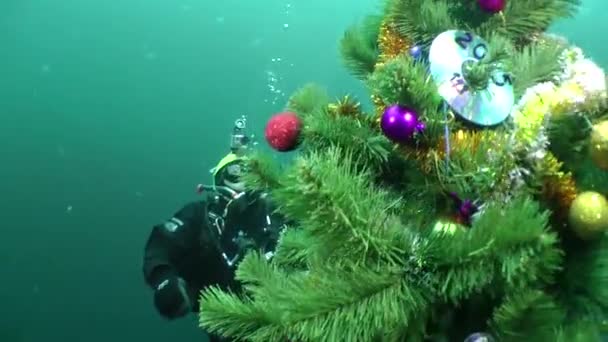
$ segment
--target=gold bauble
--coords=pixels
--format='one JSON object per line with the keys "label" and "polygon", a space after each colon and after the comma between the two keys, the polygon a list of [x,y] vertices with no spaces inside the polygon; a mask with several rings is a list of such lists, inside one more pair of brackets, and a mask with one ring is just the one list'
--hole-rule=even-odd
{"label": "gold bauble", "polygon": [[604,170],[608,170],[608,121],[604,121],[594,125],[592,131],[590,139],[590,156],[593,161],[595,165]]}
{"label": "gold bauble", "polygon": [[573,201],[569,211],[569,222],[572,230],[582,239],[591,239],[608,230],[608,200],[602,195],[596,192],[588,191],[577,195],[576,199]]}

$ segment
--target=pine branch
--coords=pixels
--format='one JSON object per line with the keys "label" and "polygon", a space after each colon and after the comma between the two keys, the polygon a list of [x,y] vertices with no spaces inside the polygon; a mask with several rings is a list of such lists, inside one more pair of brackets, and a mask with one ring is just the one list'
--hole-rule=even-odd
{"label": "pine branch", "polygon": [[289,332],[292,339],[308,341],[370,341],[380,333],[387,331],[394,331],[408,324],[420,312],[424,312],[427,306],[425,296],[421,288],[410,287],[403,282],[398,269],[383,267],[373,271],[368,267],[351,270],[345,273],[328,270],[318,275],[318,279],[313,275],[307,285],[294,293],[302,293],[301,298],[295,298],[300,304],[300,310],[290,317]]}
{"label": "pine branch", "polygon": [[428,71],[425,65],[416,62],[410,58],[401,57],[393,60],[387,63],[370,78],[367,83],[371,93],[380,97],[383,102],[387,104],[400,104],[412,107],[421,110],[436,111],[441,101],[437,94],[436,85],[428,75]]}
{"label": "pine branch", "polygon": [[292,94],[292,95],[288,101],[286,110],[294,112],[303,117],[304,117],[317,110],[329,104],[330,100],[325,89],[314,83],[310,83],[305,85]]}
{"label": "pine branch", "polygon": [[491,323],[493,335],[502,341],[520,341],[524,340],[537,341],[551,341],[555,337],[556,327],[561,325],[565,317],[565,313],[563,309],[557,305],[556,301],[546,294],[539,290],[527,289],[527,290],[516,292],[505,298],[501,306],[496,309]]}
{"label": "pine branch", "polygon": [[509,1],[507,7],[504,12],[504,24],[499,26],[494,27],[495,31],[505,34],[510,37],[514,42],[518,38],[530,36],[546,31],[552,23],[560,19],[573,17],[581,4],[581,0],[530,0],[528,1]]}
{"label": "pine branch", "polygon": [[598,323],[606,319],[606,313],[608,309],[608,237],[604,237],[594,243],[578,244],[568,247],[568,255],[560,283],[559,294],[561,299],[571,311],[568,312],[569,317],[581,319],[584,318]]}
{"label": "pine branch", "polygon": [[255,152],[247,161],[247,165],[248,171],[241,177],[249,190],[258,191],[265,191],[275,189],[281,187],[281,180],[283,173],[282,169],[279,164],[267,154],[258,152]]}
{"label": "pine branch", "polygon": [[550,144],[549,146],[551,151],[559,160],[563,162],[564,170],[572,173],[574,177],[578,188],[584,190],[593,190],[602,193],[608,193],[608,173],[597,166],[592,160],[589,154],[589,139],[591,131],[589,120],[585,113],[574,113],[555,116],[553,116],[547,131]]}
{"label": "pine branch", "polygon": [[[356,341],[369,341],[386,331],[394,331],[408,324],[410,320],[416,321],[416,316],[427,307],[425,296],[420,290],[408,286],[402,281],[400,269],[385,265],[346,268],[338,268],[328,265],[305,274],[301,273],[295,276],[284,277],[275,270],[271,271],[269,266],[263,266],[262,256],[245,258],[239,268],[238,277],[248,282],[264,283],[265,286],[247,287],[255,300],[240,300],[236,297],[213,290],[208,290],[201,296],[201,324],[211,332],[218,333],[225,336],[236,336],[234,327],[240,327],[237,337],[255,341],[283,341],[287,338],[300,341],[335,341],[339,340]],[[230,324],[223,321],[229,316]]]}
{"label": "pine branch", "polygon": [[213,286],[206,289],[200,294],[199,301],[202,309],[199,315],[199,327],[209,332],[232,337],[238,340],[244,340],[251,334],[265,327],[272,320],[267,315],[263,303],[259,304],[245,298],[242,298],[233,293],[229,293],[225,292],[218,287]]}
{"label": "pine branch", "polygon": [[430,178],[428,172],[421,169],[420,161],[416,159],[416,155],[405,153],[400,149],[396,149],[389,156],[388,160],[379,167],[380,172],[376,174],[375,183],[391,192],[395,198],[399,198],[392,205],[392,211],[401,218],[401,222],[408,222],[413,227],[421,227],[430,224],[434,224],[439,208],[437,201],[438,196],[445,196],[445,189],[440,187],[434,178]]}
{"label": "pine branch", "polygon": [[370,16],[360,25],[353,26],[346,31],[340,43],[340,53],[344,64],[353,76],[363,80],[367,78],[374,70],[379,54],[377,44],[377,38],[379,33],[379,29],[382,18],[379,16]]}
{"label": "pine branch", "polygon": [[510,68],[505,68],[506,64],[508,67],[509,61],[513,55],[514,47],[510,40],[494,32],[477,29],[474,32],[480,37],[485,40],[488,45],[489,54],[481,62],[492,65],[494,70],[496,69],[496,64],[507,70],[502,70],[506,72],[511,72]]}
{"label": "pine branch", "polygon": [[[604,194],[608,194],[608,172],[600,168],[593,162],[588,154],[588,149],[585,148],[579,153],[584,155],[580,158],[579,157],[580,162],[574,173],[575,180],[578,188],[582,189],[595,191]],[[573,168],[574,165],[568,165],[569,168]]]}
{"label": "pine branch", "polygon": [[308,260],[316,254],[314,251],[314,237],[307,231],[290,227],[291,228],[283,230],[277,245],[273,259],[273,262],[282,269],[291,270],[305,270],[310,264]]}
{"label": "pine branch", "polygon": [[558,331],[555,338],[551,341],[562,342],[580,342],[603,341],[604,339],[596,323],[587,321],[583,319],[575,318],[566,322],[565,326],[563,326]]}
{"label": "pine branch", "polygon": [[554,80],[561,72],[560,55],[564,49],[560,44],[547,42],[540,44],[533,44],[526,47],[518,52],[514,52],[512,59],[508,62],[508,70],[514,77],[514,88],[515,98],[519,98],[524,93],[526,89],[538,83]]}
{"label": "pine branch", "polygon": [[438,168],[438,177],[444,191],[455,192],[463,198],[477,199],[482,198],[490,198],[500,187],[502,182],[507,181],[508,171],[515,169],[515,160],[512,156],[512,148],[510,144],[510,136],[499,131],[481,131],[472,136],[471,141],[454,141],[454,144],[458,144],[450,154],[448,168]]}
{"label": "pine branch", "polygon": [[440,138],[443,131],[443,125],[444,115],[439,109],[441,99],[437,93],[437,89],[435,84],[428,74],[426,67],[421,63],[417,63],[410,58],[401,57],[392,60],[385,64],[375,72],[368,80],[367,84],[372,94],[378,97],[387,105],[398,104],[412,108],[417,111],[421,118],[425,123],[426,127],[423,139],[425,143],[432,144]]}
{"label": "pine branch", "polygon": [[[206,291],[201,298],[201,323],[211,331],[231,337],[238,328],[238,336],[255,341],[279,341],[287,337],[301,341],[336,340],[340,337],[346,340],[370,340],[383,331],[403,331],[421,323],[412,314],[423,313],[441,302],[459,302],[475,292],[491,290],[498,286],[511,291],[545,284],[551,281],[554,272],[560,263],[559,252],[554,248],[555,236],[544,232],[546,225],[546,214],[539,214],[537,206],[526,200],[518,200],[508,208],[494,207],[486,209],[485,213],[469,232],[452,235],[430,235],[426,242],[411,231],[405,230],[401,241],[403,261],[350,263],[354,256],[345,256],[340,264],[328,261],[314,265],[306,272],[285,273],[266,261],[257,253],[249,254],[238,267],[237,276],[251,297],[243,299],[212,291]],[[506,330],[513,321],[507,321],[509,311],[504,308],[500,327]],[[226,317],[230,317],[230,323],[222,322]]]}
{"label": "pine branch", "polygon": [[388,16],[403,36],[422,46],[428,46],[437,35],[447,30],[456,29],[468,29],[459,19],[461,18],[455,18],[451,10],[452,6],[449,0],[435,0],[431,1],[425,0],[394,0],[390,7]]}
{"label": "pine branch", "polygon": [[559,160],[563,162],[567,171],[575,171],[581,164],[584,159],[584,154],[587,154],[587,144],[591,129],[586,118],[583,114],[573,114],[565,114],[551,117],[547,131],[548,138],[550,143],[549,147],[551,151]]}
{"label": "pine branch", "polygon": [[462,234],[447,235],[439,234],[432,235],[424,246],[423,259],[427,261],[434,277],[442,280],[441,294],[449,301],[458,302],[468,295],[489,286],[509,288],[524,288],[531,285],[541,286],[552,282],[562,260],[560,250],[556,244],[557,238],[555,234],[547,231],[548,213],[539,211],[539,205],[525,198],[515,198],[507,207],[497,203],[488,204],[481,215],[474,221],[471,229]]}
{"label": "pine branch", "polygon": [[325,109],[320,109],[310,114],[305,120],[305,127],[302,133],[304,144],[303,148],[314,151],[327,149],[333,146],[351,150],[363,164],[372,166],[381,165],[385,162],[391,149],[390,143],[370,127],[369,123],[360,121],[356,118],[330,115]]}
{"label": "pine branch", "polygon": [[281,212],[297,221],[302,229],[310,232],[318,242],[324,245],[322,249],[341,259],[350,260],[363,260],[373,255],[389,260],[396,251],[393,241],[400,239],[396,234],[401,227],[388,228],[384,226],[389,219],[391,203],[395,200],[387,192],[375,188],[371,182],[370,174],[366,169],[358,170],[356,157],[350,151],[343,151],[338,148],[331,148],[326,151],[314,152],[297,160],[294,170],[290,172],[284,188],[274,192],[273,197],[277,203],[281,203]]}

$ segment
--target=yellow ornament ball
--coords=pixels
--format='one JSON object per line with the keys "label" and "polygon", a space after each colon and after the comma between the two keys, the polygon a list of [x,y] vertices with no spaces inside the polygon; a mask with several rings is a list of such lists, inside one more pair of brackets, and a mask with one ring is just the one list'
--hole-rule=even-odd
{"label": "yellow ornament ball", "polygon": [[593,126],[591,135],[589,149],[590,147],[590,156],[593,162],[600,168],[604,170],[608,170],[608,121],[603,121]]}
{"label": "yellow ornament ball", "polygon": [[602,195],[596,192],[590,191],[578,194],[574,201],[573,201],[569,210],[569,222],[572,230],[582,239],[591,239],[608,230],[608,200]]}

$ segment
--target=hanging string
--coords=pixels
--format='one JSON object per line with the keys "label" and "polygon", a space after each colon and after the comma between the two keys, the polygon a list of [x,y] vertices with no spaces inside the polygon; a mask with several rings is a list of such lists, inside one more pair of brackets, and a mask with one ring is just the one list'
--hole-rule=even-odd
{"label": "hanging string", "polygon": [[451,145],[450,147],[450,137],[449,133],[448,116],[448,105],[446,101],[443,101],[443,103],[442,108],[444,116],[444,132],[445,146],[446,166],[446,170],[449,166],[450,156]]}

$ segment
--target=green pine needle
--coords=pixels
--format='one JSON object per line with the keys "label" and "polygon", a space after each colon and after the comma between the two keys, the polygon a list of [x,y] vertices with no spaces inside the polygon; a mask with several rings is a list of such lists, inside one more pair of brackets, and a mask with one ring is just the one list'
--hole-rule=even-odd
{"label": "green pine needle", "polygon": [[367,165],[380,166],[386,161],[391,149],[391,144],[381,135],[374,131],[370,125],[365,122],[361,122],[354,118],[342,116],[334,116],[329,114],[326,109],[320,109],[311,113],[305,120],[305,127],[302,133],[305,144],[304,148],[307,150],[324,150],[335,146],[344,149],[349,149],[356,155],[358,160]]}
{"label": "green pine needle", "polygon": [[594,321],[599,322],[605,319],[605,313],[608,309],[608,237],[605,236],[598,241],[584,244],[578,244],[568,257],[563,278],[560,282],[560,297],[570,310],[569,316],[579,318],[586,318]]}
{"label": "green pine needle", "polygon": [[512,151],[511,149],[509,136],[505,134],[498,134],[495,136],[488,135],[488,132],[480,132],[479,135],[483,137],[476,146],[469,148],[460,148],[450,153],[449,167],[440,169],[437,176],[444,190],[457,193],[464,198],[491,198],[496,191],[497,180],[507,175],[509,171],[515,168],[514,162],[511,156]]}
{"label": "green pine needle", "polygon": [[513,55],[509,63],[509,69],[515,77],[514,82],[514,91],[516,98],[520,97],[526,89],[538,83],[552,81],[561,71],[560,59],[559,58],[564,48],[558,44],[546,42],[542,44],[533,44],[526,47]]}
{"label": "green pine needle", "polygon": [[242,179],[246,185],[248,190],[259,191],[265,191],[275,189],[281,187],[281,179],[284,174],[282,169],[278,162],[272,158],[267,154],[259,152],[255,152],[247,159],[247,167],[248,171],[242,177]]}
{"label": "green pine needle", "polygon": [[363,80],[367,78],[374,70],[379,54],[377,44],[377,40],[380,24],[382,18],[378,16],[370,16],[363,24],[354,26],[348,29],[341,40],[340,45],[340,53],[343,63],[352,75]]}
{"label": "green pine needle", "polygon": [[317,110],[329,104],[330,103],[330,99],[325,89],[318,85],[313,83],[310,83],[305,85],[292,94],[292,95],[288,101],[286,110],[294,112],[304,117]]}
{"label": "green pine needle", "polygon": [[445,0],[428,1],[426,0],[393,0],[389,10],[388,18],[395,24],[400,33],[417,44],[424,46],[428,46],[435,37],[446,30],[457,29],[466,29],[461,20],[450,11],[451,6],[449,1]]}
{"label": "green pine needle", "polygon": [[[582,150],[584,154],[582,158],[577,158],[580,162],[575,169],[574,173],[577,185],[579,189],[583,189],[587,191],[594,191],[603,194],[608,194],[608,172],[598,167],[591,159],[587,152],[586,148]],[[568,165],[569,168],[573,168],[573,165]]]}
{"label": "green pine needle", "polygon": [[[268,272],[271,268],[262,266],[262,257],[256,256],[243,261],[239,269],[239,278],[249,282],[264,283],[266,286],[248,288],[255,301],[247,300],[241,301],[235,296],[227,295],[215,290],[208,290],[201,296],[201,305],[204,309],[201,315],[201,324],[213,332],[226,336],[235,336],[235,330],[238,330],[238,337],[254,341],[282,341],[286,339],[312,341],[337,341],[341,340],[356,341],[369,341],[385,331],[390,331],[407,323],[411,319],[416,321],[416,315],[426,307],[426,300],[423,294],[403,282],[398,268],[376,267],[368,267],[336,268],[329,265],[307,273],[300,273],[286,277],[281,275],[278,271]],[[243,315],[233,315],[237,310],[242,310]],[[225,311],[233,311],[226,316]],[[229,323],[224,322],[229,315]],[[254,328],[263,325],[262,329]]]}
{"label": "green pine needle", "polygon": [[310,232],[318,243],[323,242],[326,257],[344,258],[348,256],[355,258],[349,260],[364,260],[372,254],[387,259],[392,258],[397,249],[389,243],[396,239],[394,231],[384,227],[391,215],[390,209],[395,199],[386,192],[373,186],[371,175],[367,169],[358,169],[355,155],[348,151],[344,151],[338,148],[329,148],[327,151],[312,153],[305,157],[301,157],[296,161],[294,169],[290,173],[285,187],[273,193],[275,201],[281,204],[281,211],[298,222],[301,228]]}
{"label": "green pine needle", "polygon": [[496,309],[491,324],[493,328],[495,336],[502,341],[520,341],[524,340],[545,341],[550,341],[555,335],[557,328],[566,316],[564,310],[557,304],[555,300],[546,294],[538,290],[527,289],[510,295],[503,302],[501,306]]}
{"label": "green pine needle", "polygon": [[422,138],[425,143],[432,145],[442,137],[444,124],[444,116],[443,112],[439,110],[441,99],[437,93],[437,88],[435,84],[428,74],[428,70],[422,63],[418,63],[410,58],[403,56],[395,59],[388,62],[380,68],[368,79],[367,84],[371,94],[379,97],[383,103],[389,105],[398,104],[412,108],[420,114],[420,119],[424,121],[426,126],[424,134]]}
{"label": "green pine needle", "polygon": [[560,160],[567,166],[579,167],[584,157],[583,151],[586,151],[591,130],[588,120],[582,113],[569,113],[563,115],[553,116],[548,126],[547,133],[550,144],[549,148],[556,156]]}
{"label": "green pine needle", "polygon": [[428,256],[423,260],[432,260],[436,275],[442,282],[441,293],[448,300],[458,302],[468,295],[482,289],[490,284],[501,285],[506,288],[523,287],[533,284],[539,285],[552,282],[562,260],[561,253],[556,244],[557,238],[554,233],[547,232],[548,213],[540,212],[538,204],[526,198],[516,198],[507,207],[497,203],[488,205],[466,234],[442,235],[433,235],[425,245]]}
{"label": "green pine needle", "polygon": [[562,342],[595,342],[603,340],[597,323],[591,322],[584,319],[574,318],[566,322],[565,326],[558,330],[555,339],[551,341]]}
{"label": "green pine needle", "polygon": [[273,262],[283,269],[290,270],[300,270],[305,269],[310,266],[310,262],[308,260],[316,254],[314,250],[315,246],[315,242],[314,237],[307,231],[294,227],[290,227],[282,232],[273,258]]}
{"label": "green pine needle", "polygon": [[210,287],[200,294],[199,302],[202,309],[199,315],[199,326],[203,329],[212,333],[228,336],[241,340],[261,329],[272,321],[266,315],[263,304],[257,304],[249,300],[244,300],[235,294],[224,291],[218,287]]}
{"label": "green pine needle", "polygon": [[546,31],[552,23],[561,18],[569,18],[574,16],[581,4],[581,0],[531,0],[527,1],[509,1],[506,9],[504,15],[505,20],[503,25],[496,27],[496,31],[503,33],[511,37],[522,37]]}

